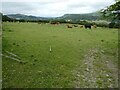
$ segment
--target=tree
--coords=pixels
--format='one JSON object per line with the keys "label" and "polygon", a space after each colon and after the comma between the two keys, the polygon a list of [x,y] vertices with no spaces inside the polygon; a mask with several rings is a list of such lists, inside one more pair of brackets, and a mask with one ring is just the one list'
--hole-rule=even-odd
{"label": "tree", "polygon": [[113,28],[114,27],[118,27],[116,28],[120,27],[119,23],[120,25],[120,0],[115,0],[115,4],[111,5],[106,8],[101,10],[101,12],[104,18],[110,21],[111,21],[110,26],[109,24],[110,28],[112,23]]}
{"label": "tree", "polygon": [[14,20],[10,18],[6,15],[2,15],[2,21],[6,21],[13,22]]}
{"label": "tree", "polygon": [[115,4],[109,6],[105,9],[102,9],[101,11],[103,15],[103,17],[108,19],[115,20],[113,19],[118,20],[120,20],[120,0],[114,0],[116,1]]}

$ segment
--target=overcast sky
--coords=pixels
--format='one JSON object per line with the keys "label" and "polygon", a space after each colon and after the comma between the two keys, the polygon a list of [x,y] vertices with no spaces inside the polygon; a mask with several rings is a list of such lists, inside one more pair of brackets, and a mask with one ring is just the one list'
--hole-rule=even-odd
{"label": "overcast sky", "polygon": [[2,13],[7,14],[19,14],[17,13],[21,14],[30,15],[46,17],[56,17],[61,16],[65,14],[74,14],[89,13],[94,12],[101,9],[105,8],[105,7],[115,3],[115,1],[113,0],[5,0],[3,1],[2,2]]}

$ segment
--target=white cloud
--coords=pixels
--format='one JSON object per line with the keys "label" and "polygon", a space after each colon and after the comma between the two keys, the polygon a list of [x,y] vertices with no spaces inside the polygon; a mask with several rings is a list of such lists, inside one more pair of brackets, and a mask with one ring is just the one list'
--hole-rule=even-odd
{"label": "white cloud", "polygon": [[96,11],[101,9],[114,3],[116,1],[112,0],[26,0],[24,3],[24,0],[17,0],[17,3],[16,0],[5,0],[3,1],[2,2],[2,12],[5,14],[19,13],[24,14],[39,16],[60,16],[64,14],[71,13],[77,14],[84,13],[88,13]]}

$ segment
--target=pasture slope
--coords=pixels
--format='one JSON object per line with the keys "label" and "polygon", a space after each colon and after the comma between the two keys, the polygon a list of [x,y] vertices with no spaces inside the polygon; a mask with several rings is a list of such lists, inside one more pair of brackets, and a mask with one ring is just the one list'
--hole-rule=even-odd
{"label": "pasture slope", "polygon": [[[4,22],[3,25],[3,41],[2,45],[3,49],[2,48],[3,55],[2,59],[3,73],[3,88],[65,88],[67,87],[71,88],[75,87],[84,88],[117,88],[118,86],[118,30],[116,29],[102,28],[98,27],[98,28],[87,29],[75,27],[73,28],[67,28],[65,24],[55,25],[46,24],[28,23],[14,23]],[[21,62],[17,61],[10,57],[15,57],[18,61],[18,59],[23,62]],[[50,50],[51,47],[51,52]]]}

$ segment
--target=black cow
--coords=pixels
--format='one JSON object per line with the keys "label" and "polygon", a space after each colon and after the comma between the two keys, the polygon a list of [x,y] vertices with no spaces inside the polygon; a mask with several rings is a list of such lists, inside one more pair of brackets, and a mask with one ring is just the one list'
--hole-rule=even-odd
{"label": "black cow", "polygon": [[91,24],[86,24],[84,25],[87,30],[87,28],[91,29]]}

